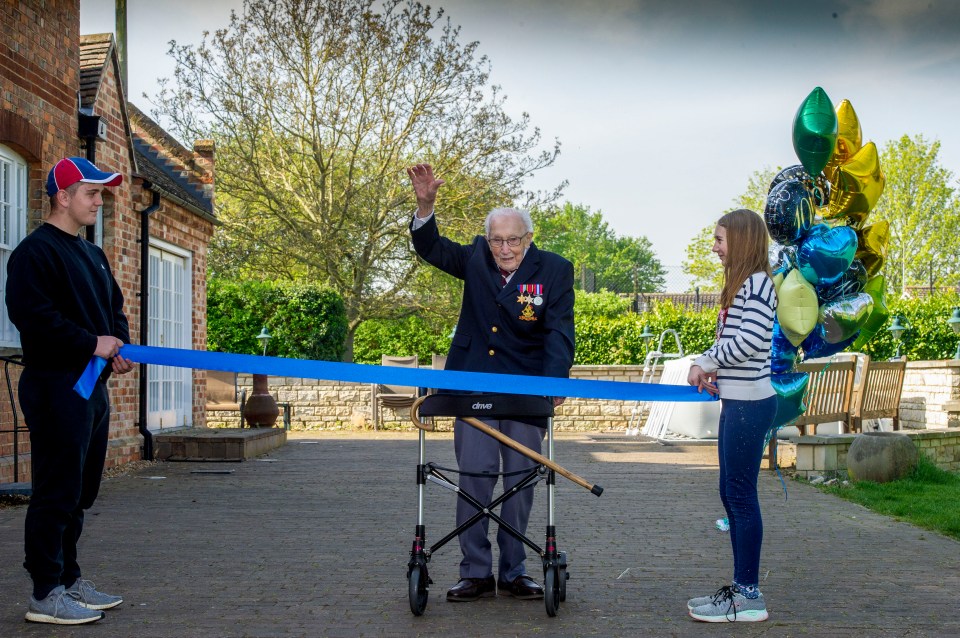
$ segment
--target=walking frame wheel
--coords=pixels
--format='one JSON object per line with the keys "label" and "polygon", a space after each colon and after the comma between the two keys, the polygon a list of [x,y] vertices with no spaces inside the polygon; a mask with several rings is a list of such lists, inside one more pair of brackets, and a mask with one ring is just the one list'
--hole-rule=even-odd
{"label": "walking frame wheel", "polygon": [[408,586],[410,607],[413,614],[416,616],[422,615],[427,605],[429,590],[429,575],[425,564],[418,562],[411,567],[408,577],[409,582]]}
{"label": "walking frame wheel", "polygon": [[561,595],[560,588],[559,571],[557,565],[551,564],[545,569],[544,584],[544,598],[547,615],[551,617],[555,617],[560,605]]}
{"label": "walking frame wheel", "polygon": [[566,582],[569,578],[569,574],[567,571],[567,567],[566,552],[564,551],[559,552],[558,571],[559,595],[559,600],[562,602],[566,600]]}

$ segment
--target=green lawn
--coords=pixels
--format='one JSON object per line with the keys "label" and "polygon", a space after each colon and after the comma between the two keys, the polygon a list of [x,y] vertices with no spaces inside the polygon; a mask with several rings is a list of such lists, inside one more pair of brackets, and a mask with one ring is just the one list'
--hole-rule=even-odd
{"label": "green lawn", "polygon": [[868,481],[851,482],[847,485],[820,486],[820,490],[860,504],[872,510],[960,540],[960,474],[948,472],[940,469],[921,455],[918,466],[912,475],[904,479],[882,484]]}

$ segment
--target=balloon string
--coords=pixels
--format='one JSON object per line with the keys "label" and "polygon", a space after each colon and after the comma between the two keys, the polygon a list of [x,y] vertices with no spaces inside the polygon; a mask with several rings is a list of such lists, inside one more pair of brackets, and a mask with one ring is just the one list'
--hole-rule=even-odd
{"label": "balloon string", "polygon": [[[766,449],[772,439],[781,428],[792,426],[806,410],[806,401],[814,384],[808,382],[808,384],[801,402],[804,406],[802,412],[788,422],[776,427],[769,429],[765,437],[764,444],[761,450]],[[788,499],[788,493],[785,481],[779,467],[778,455],[774,455],[774,469],[781,483],[786,502]],[[824,367],[817,374],[817,383],[819,383],[825,373],[836,359],[832,355]],[[814,424],[814,435],[816,432],[816,424]]]}

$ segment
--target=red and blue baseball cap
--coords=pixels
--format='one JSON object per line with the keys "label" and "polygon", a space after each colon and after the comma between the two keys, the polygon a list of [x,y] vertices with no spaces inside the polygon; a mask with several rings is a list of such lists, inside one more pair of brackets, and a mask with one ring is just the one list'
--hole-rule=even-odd
{"label": "red and blue baseball cap", "polygon": [[118,186],[122,181],[122,174],[103,172],[87,159],[79,157],[69,157],[59,160],[50,171],[48,175],[46,188],[48,196],[52,196],[78,182],[98,184],[103,184],[107,186]]}

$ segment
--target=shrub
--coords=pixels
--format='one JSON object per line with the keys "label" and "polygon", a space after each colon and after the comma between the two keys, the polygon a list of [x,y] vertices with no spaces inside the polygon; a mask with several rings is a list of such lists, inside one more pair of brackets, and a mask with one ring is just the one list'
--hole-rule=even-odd
{"label": "shrub", "polygon": [[[956,350],[958,337],[946,322],[954,307],[960,306],[960,293],[939,293],[921,298],[909,298],[888,300],[887,304],[891,316],[900,315],[904,317],[908,328],[902,335],[901,355],[906,355],[909,360],[934,360],[951,358]],[[887,329],[888,325],[881,329],[862,350],[875,359],[888,359],[896,353],[896,343]]]}
{"label": "shrub", "polygon": [[207,296],[208,349],[212,351],[255,354],[263,353],[262,345],[256,338],[261,326],[266,326],[273,338],[269,343],[268,355],[292,358],[339,361],[343,356],[347,331],[347,318],[342,298],[332,290],[311,284],[296,282],[279,282],[233,281],[213,279],[208,281]]}
{"label": "shrub", "polygon": [[[656,349],[661,335],[667,329],[676,330],[685,354],[699,354],[708,349],[714,341],[718,308],[691,310],[668,301],[656,303],[651,311],[638,315],[630,311],[631,301],[612,293],[585,293],[577,291],[575,305],[576,365],[641,365],[649,351],[640,335],[646,326],[653,335],[648,349]],[[381,354],[402,355],[416,354],[422,363],[430,363],[430,353],[446,353],[449,348],[453,323],[431,323],[417,315],[405,319],[366,321],[357,329],[354,345],[355,361],[367,363],[379,363]],[[900,314],[906,318],[910,329],[904,333],[901,352],[913,360],[950,358],[955,350],[958,339],[946,322],[954,306],[960,305],[960,295],[944,294],[918,299],[898,299],[887,302],[891,315]],[[875,359],[886,359],[892,357],[897,346],[884,328],[862,349]],[[677,349],[672,335],[664,335],[663,351],[673,352]]]}
{"label": "shrub", "polygon": [[397,356],[417,355],[420,364],[430,364],[432,354],[446,354],[449,349],[454,325],[441,323],[431,324],[419,316],[414,315],[401,319],[368,320],[363,322],[357,329],[354,338],[354,361],[358,363],[380,364],[382,354]]}
{"label": "shrub", "polygon": [[[697,312],[688,310],[669,301],[665,301],[655,305],[652,311],[639,315],[628,312],[614,317],[607,316],[605,310],[598,314],[576,314],[576,365],[638,365],[644,362],[648,349],[641,337],[644,327],[648,327],[653,336],[649,344],[650,351],[658,347],[661,334],[666,330],[671,329],[676,331],[685,354],[701,353],[712,344],[715,335],[716,309],[707,309]],[[664,335],[663,350],[667,352],[676,352],[676,343],[672,335]],[[585,303],[580,307],[591,308],[589,303]],[[593,295],[583,293],[587,297]]]}

